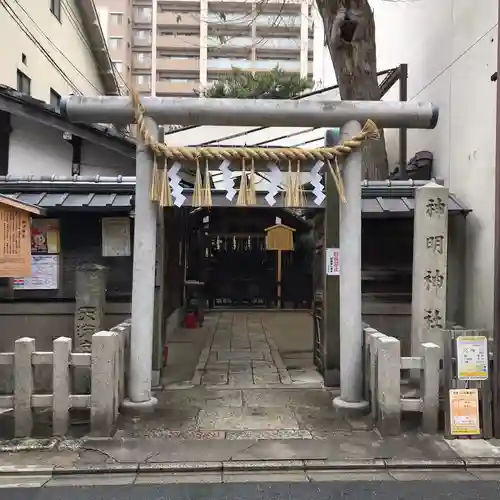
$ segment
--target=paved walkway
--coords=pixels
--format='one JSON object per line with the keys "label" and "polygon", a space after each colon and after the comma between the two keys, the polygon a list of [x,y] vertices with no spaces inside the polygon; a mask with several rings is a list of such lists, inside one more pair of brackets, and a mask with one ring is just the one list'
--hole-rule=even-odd
{"label": "paved walkway", "polygon": [[[201,355],[192,381],[193,385],[218,386],[227,386],[240,389],[251,388],[270,389],[280,385],[300,384],[304,387],[318,388],[323,386],[321,377],[313,370],[309,370],[307,378],[301,377],[297,370],[291,376],[282,358],[270,331],[266,327],[261,313],[220,313],[213,316],[215,324],[208,336],[206,345]],[[292,322],[297,313],[288,313]],[[312,333],[304,331],[304,336],[309,337]],[[284,315],[288,314],[278,312],[277,315]]]}
{"label": "paved walkway", "polygon": [[[279,345],[290,345],[293,357],[303,353],[305,344],[296,326],[308,337],[312,347],[312,331],[307,330],[308,314],[297,312],[221,312],[208,315],[203,331],[198,331],[205,336],[205,346],[201,351],[197,366],[192,369],[193,376],[188,380],[180,381],[171,375],[162,390],[156,393],[159,403],[154,414],[134,418],[120,417],[116,437],[137,437],[192,440],[299,439],[327,439],[333,434],[348,435],[359,430],[372,430],[371,422],[365,419],[354,421],[339,418],[332,406],[333,392],[323,387],[322,379],[311,363],[311,357],[294,358],[288,369],[271,332],[280,336]],[[290,343],[285,341],[289,331]],[[293,346],[300,346],[299,354]]]}

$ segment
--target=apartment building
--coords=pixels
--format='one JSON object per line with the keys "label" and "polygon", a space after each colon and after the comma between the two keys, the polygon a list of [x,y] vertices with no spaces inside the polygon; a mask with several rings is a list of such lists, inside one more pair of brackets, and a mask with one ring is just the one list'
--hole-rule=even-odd
{"label": "apartment building", "polygon": [[278,65],[283,70],[317,80],[323,64],[323,32],[321,22],[312,0],[95,0],[108,44],[110,55],[123,79],[145,94],[161,96],[189,96],[211,84],[234,67],[254,71],[269,71]]}
{"label": "apartment building", "polygon": [[85,95],[115,94],[119,91],[111,60],[106,49],[106,42],[98,22],[97,12],[93,0],[3,0],[0,4],[0,45],[2,49],[2,63],[0,67],[0,85],[4,85],[56,106],[61,96],[71,93]]}

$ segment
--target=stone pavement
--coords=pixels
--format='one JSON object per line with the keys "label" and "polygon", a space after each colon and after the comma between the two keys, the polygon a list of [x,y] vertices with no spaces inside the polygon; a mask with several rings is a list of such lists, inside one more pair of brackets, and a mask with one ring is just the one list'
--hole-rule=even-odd
{"label": "stone pavement", "polygon": [[[290,333],[289,326],[299,317],[309,316],[307,312],[297,313],[278,312],[274,313],[244,312],[226,313],[213,313],[207,320],[213,322],[213,327],[207,337],[206,346],[202,352],[192,381],[193,385],[220,386],[228,386],[238,388],[271,388],[278,384],[301,384],[301,388],[310,387],[322,387],[322,380],[312,367],[306,375],[300,369],[289,373],[271,333],[266,326],[270,314],[288,320],[283,323],[285,334]],[[309,340],[310,348],[312,353],[312,322],[309,329],[301,332],[303,337]]]}
{"label": "stone pavement", "polygon": [[[270,318],[277,316],[281,318],[280,328],[292,332],[298,318],[307,319],[308,313],[225,312],[209,314],[204,325],[205,345],[190,379],[181,381],[169,378],[175,382],[165,384],[162,390],[155,393],[159,402],[153,414],[134,417],[121,416],[115,437],[132,437],[199,440],[282,439],[325,439],[333,433],[349,434],[355,431],[372,429],[371,423],[363,419],[353,421],[341,419],[332,408],[332,398],[337,394],[323,387],[322,380],[310,360],[287,369],[269,328]],[[312,331],[304,330],[302,336],[309,337],[312,348]]]}
{"label": "stone pavement", "polygon": [[97,485],[184,483],[205,483],[271,481],[299,482],[310,481],[454,480],[489,480],[500,481],[500,441],[460,440],[448,442],[442,438],[412,434],[383,439],[374,432],[364,432],[353,436],[338,436],[319,441],[309,440],[248,440],[218,441],[146,439],[86,439],[72,442],[52,440],[39,444],[42,450],[20,451],[22,444],[17,443],[17,452],[0,452],[0,487],[18,486]]}

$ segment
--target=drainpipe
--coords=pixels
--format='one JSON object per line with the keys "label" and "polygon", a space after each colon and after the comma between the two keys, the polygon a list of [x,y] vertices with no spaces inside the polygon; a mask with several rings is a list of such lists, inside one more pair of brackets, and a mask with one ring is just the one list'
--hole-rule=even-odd
{"label": "drainpipe", "polygon": [[[496,107],[497,111],[496,118],[496,137],[495,188],[495,204],[494,208],[495,212],[494,255],[494,294],[493,298],[494,304],[494,323],[493,327],[494,343],[494,362],[493,395],[494,409],[493,413],[494,417],[494,435],[496,438],[500,437],[500,333],[500,234],[500,141],[499,137],[500,129],[500,92],[498,92],[498,83],[496,83],[497,87]],[[497,34],[497,72],[500,67],[500,30]],[[500,1],[499,3],[499,21],[500,19]]]}
{"label": "drainpipe", "polygon": [[[407,128],[399,128],[399,152],[400,156],[399,179],[402,180],[408,180],[407,165]],[[399,68],[399,93],[400,101],[406,102],[408,99],[408,64],[401,64]]]}

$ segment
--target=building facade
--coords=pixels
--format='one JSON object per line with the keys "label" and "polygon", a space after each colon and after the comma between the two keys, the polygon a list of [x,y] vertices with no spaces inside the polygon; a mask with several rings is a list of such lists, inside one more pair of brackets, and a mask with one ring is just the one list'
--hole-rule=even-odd
{"label": "building facade", "polygon": [[323,76],[323,27],[312,0],[271,0],[263,2],[259,0],[246,1],[240,0],[95,0],[108,45],[110,54],[116,69],[125,80],[145,94],[161,96],[190,96],[208,86],[234,67],[252,71],[268,71],[278,66],[284,71],[311,78],[320,85]]}
{"label": "building facade", "polygon": [[114,71],[98,21],[97,13],[93,0],[45,0],[7,0],[0,3],[0,43],[3,48],[0,70],[0,84],[8,86],[42,101],[56,105],[61,96],[71,93],[85,95],[116,94],[118,90]]}
{"label": "building facade", "polygon": [[[496,108],[497,83],[490,78],[497,70],[498,16],[498,0],[482,0],[480,10],[475,3],[464,0],[420,0],[416,2],[390,2],[382,0],[369,0],[374,10],[377,33],[377,57],[379,69],[402,63],[408,63],[408,100],[434,103],[439,106],[440,114],[436,129],[431,131],[412,130],[408,132],[408,156],[419,150],[430,150],[434,156],[434,171],[472,211],[467,218],[467,231],[465,257],[466,280],[462,293],[465,298],[466,327],[493,329],[493,302],[495,250],[494,245],[495,203],[495,180]],[[393,164],[399,153],[396,134],[387,134],[388,152]],[[388,99],[398,99],[397,93],[388,95]]]}

